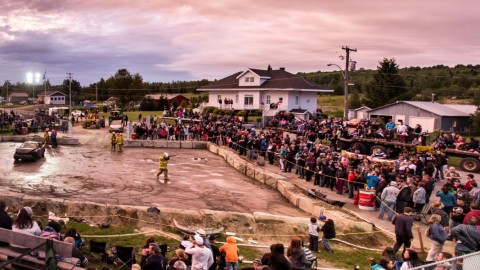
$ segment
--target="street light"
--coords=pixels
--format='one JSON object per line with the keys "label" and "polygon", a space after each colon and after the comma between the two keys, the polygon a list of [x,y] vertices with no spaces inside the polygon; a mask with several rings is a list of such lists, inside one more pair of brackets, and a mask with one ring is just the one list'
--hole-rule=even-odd
{"label": "street light", "polygon": [[31,83],[33,88],[32,99],[34,103],[35,101],[35,83],[39,83],[40,81],[41,76],[40,73],[37,72],[37,73],[28,72],[27,75],[27,83]]}

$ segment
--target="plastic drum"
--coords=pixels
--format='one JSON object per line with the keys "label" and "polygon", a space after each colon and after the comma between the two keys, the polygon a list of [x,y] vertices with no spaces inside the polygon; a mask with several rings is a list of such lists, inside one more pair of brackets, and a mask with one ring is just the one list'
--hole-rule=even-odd
{"label": "plastic drum", "polygon": [[371,191],[365,190],[360,190],[359,203],[359,208],[365,210],[374,211],[375,209],[375,193]]}

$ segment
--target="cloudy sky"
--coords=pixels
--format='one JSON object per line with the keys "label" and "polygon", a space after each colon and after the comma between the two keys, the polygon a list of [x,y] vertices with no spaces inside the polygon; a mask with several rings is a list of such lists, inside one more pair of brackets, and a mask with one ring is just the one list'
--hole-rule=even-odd
{"label": "cloudy sky", "polygon": [[340,58],[345,52],[340,48],[345,45],[359,50],[351,55],[358,68],[374,69],[382,58],[395,58],[400,67],[467,64],[480,64],[480,3],[475,0],[450,1],[446,0],[361,1],[343,0],[142,0],[1,0],[0,5],[0,85],[7,79],[13,83],[26,81],[26,72],[47,72],[47,76],[53,84],[60,84],[69,72],[74,73],[74,78],[84,86],[109,77],[121,68],[126,68],[132,73],[140,73],[147,82],[221,78],[247,68],[285,67],[290,72],[328,71],[327,63],[344,64]]}

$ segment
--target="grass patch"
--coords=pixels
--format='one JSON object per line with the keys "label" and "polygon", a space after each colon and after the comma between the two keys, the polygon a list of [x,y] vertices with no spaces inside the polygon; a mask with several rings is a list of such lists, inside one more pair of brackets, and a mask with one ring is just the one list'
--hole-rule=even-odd
{"label": "grass patch", "polygon": [[319,253],[314,252],[318,259],[318,267],[322,267],[322,261],[326,261],[332,263],[335,267],[343,269],[354,269],[357,264],[360,269],[370,269],[370,262],[367,258],[371,257],[375,259],[379,259],[381,255],[381,252],[370,251],[364,250],[355,250],[357,249],[344,250],[336,248],[339,245],[332,245],[333,251],[334,249],[334,254],[330,254],[324,250],[320,242]]}
{"label": "grass patch", "polygon": [[339,96],[333,95],[320,95],[317,97],[318,107],[320,107],[324,113],[329,113],[338,111],[342,111],[342,115],[343,117],[344,103],[344,97],[343,95]]}

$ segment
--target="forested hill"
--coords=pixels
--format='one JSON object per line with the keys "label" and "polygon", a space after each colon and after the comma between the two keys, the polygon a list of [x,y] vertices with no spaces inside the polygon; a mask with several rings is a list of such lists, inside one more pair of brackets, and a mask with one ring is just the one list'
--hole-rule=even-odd
{"label": "forested hill", "polygon": [[[362,99],[362,105],[367,105],[374,106],[379,104],[364,104],[367,103],[377,103],[368,98],[369,93],[378,95],[381,91],[385,91],[387,95],[383,97],[383,104],[396,100],[431,100],[433,92],[436,100],[453,99],[474,99],[475,95],[480,95],[480,65],[459,65],[452,67],[441,65],[430,67],[417,67],[399,68],[393,59],[384,59],[379,65],[378,70],[370,70],[360,69],[350,73],[350,82],[355,85],[350,87],[350,93],[358,92],[365,99]],[[328,86],[335,90],[335,94],[343,94],[343,77],[341,71],[333,72],[298,73],[306,79],[320,84]]]}

